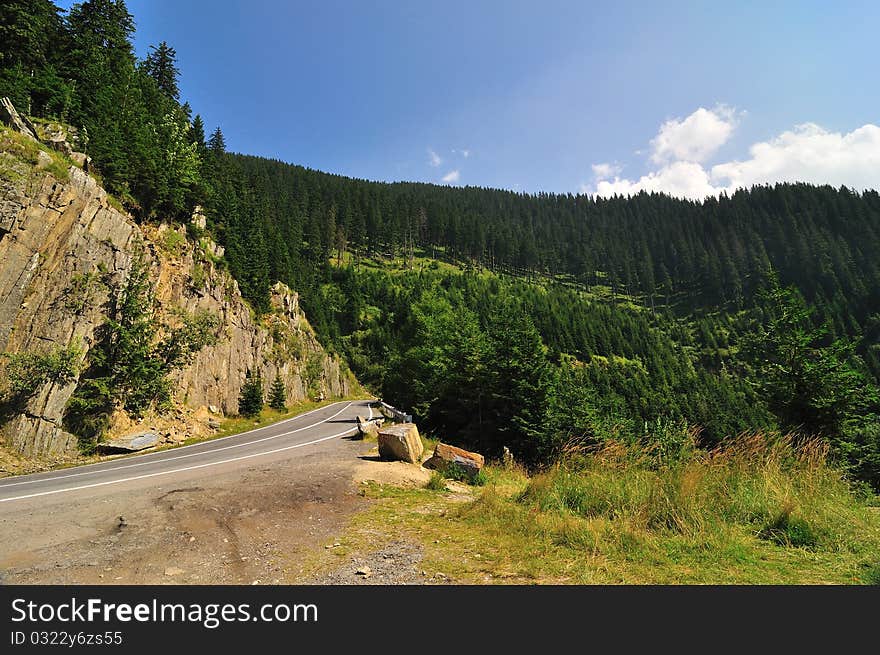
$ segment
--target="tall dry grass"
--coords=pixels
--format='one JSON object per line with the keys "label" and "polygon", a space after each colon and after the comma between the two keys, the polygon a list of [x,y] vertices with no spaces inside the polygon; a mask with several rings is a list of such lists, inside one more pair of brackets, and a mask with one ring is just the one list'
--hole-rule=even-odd
{"label": "tall dry grass", "polygon": [[743,434],[707,451],[696,447],[697,434],[691,430],[670,449],[669,443],[640,444],[612,442],[590,449],[570,446],[554,468],[532,479],[516,500],[538,512],[617,522],[633,533],[674,533],[695,538],[737,527],[744,528],[756,536],[781,545],[857,552],[866,547],[876,547],[876,541],[865,542],[866,530],[877,532],[863,503],[856,499],[842,473],[828,463],[827,448],[819,441],[766,433]]}

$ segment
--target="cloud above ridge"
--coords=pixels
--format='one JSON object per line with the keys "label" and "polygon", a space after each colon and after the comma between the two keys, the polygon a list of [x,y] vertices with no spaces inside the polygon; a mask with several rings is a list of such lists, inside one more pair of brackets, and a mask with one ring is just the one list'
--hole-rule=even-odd
{"label": "cloud above ridge", "polygon": [[631,195],[644,191],[664,192],[674,196],[697,200],[753,185],[780,182],[804,182],[837,186],[843,185],[857,189],[880,188],[880,126],[868,124],[846,133],[830,131],[814,123],[800,124],[771,139],[753,144],[748,151],[748,157],[709,165],[708,161],[731,137],[743,113],[723,105],[710,110],[700,107],[688,117],[664,122],[651,143],[650,161],[657,167],[637,179],[621,177],[623,167],[605,163],[592,165],[593,185],[581,184],[581,191],[602,196]]}

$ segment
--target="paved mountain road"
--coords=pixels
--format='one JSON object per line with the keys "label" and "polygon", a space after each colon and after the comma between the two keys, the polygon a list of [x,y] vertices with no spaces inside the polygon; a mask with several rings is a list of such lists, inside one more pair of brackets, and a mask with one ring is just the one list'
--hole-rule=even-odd
{"label": "paved mountain road", "polygon": [[0,584],[214,584],[287,583],[309,581],[308,560],[344,533],[350,517],[368,502],[360,493],[354,476],[373,445],[346,437],[356,434],[356,416],[372,416],[369,401],[345,401],[241,434],[162,451],[117,458],[74,468],[0,479]]}
{"label": "paved mountain road", "polygon": [[0,516],[7,510],[24,503],[35,506],[43,506],[57,500],[68,502],[79,497],[93,497],[105,494],[118,494],[120,490],[158,486],[215,475],[219,472],[294,457],[304,449],[356,433],[356,415],[373,416],[369,401],[343,401],[267,426],[236,435],[157,452],[117,458],[104,462],[50,472],[0,479]]}

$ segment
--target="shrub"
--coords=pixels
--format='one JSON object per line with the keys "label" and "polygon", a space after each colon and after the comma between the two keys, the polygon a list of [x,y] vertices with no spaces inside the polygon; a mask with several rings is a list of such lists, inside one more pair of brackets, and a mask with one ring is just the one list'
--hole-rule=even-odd
{"label": "shrub", "polygon": [[758,534],[759,537],[772,541],[778,545],[800,547],[812,547],[816,545],[817,538],[808,522],[801,518],[792,515],[793,508],[792,504],[787,504],[780,511]]}
{"label": "shrub", "polygon": [[426,484],[426,489],[437,491],[447,491],[445,478],[440,471],[433,471],[429,480]]}
{"label": "shrub", "polygon": [[27,352],[2,355],[7,360],[6,373],[8,388],[7,392],[11,399],[22,400],[26,399],[32,395],[41,387],[48,382],[66,383],[73,380],[79,374],[79,361],[81,354],[81,349],[72,346],[57,348],[47,353],[35,353]]}
{"label": "shrub", "polygon": [[186,236],[174,229],[167,229],[162,235],[159,241],[159,246],[167,253],[173,257],[178,257],[183,254],[186,244]]}
{"label": "shrub", "polygon": [[444,478],[479,486],[484,486],[487,480],[485,472],[482,469],[475,472],[472,468],[453,462],[451,462],[436,472]]}
{"label": "shrub", "polygon": [[199,262],[194,262],[191,274],[191,282],[194,289],[199,290],[203,289],[207,278],[204,266]]}

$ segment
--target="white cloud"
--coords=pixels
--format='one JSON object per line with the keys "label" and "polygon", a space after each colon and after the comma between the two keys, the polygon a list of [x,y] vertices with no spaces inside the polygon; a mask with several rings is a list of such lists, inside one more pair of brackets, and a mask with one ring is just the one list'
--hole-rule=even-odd
{"label": "white cloud", "polygon": [[670,195],[694,199],[702,199],[709,195],[714,195],[719,191],[711,185],[708,175],[701,165],[693,162],[679,161],[664,167],[658,171],[649,173],[636,181],[615,177],[613,181],[601,180],[596,185],[596,194],[605,197],[615,195],[633,195],[641,191],[654,192],[664,192]]}
{"label": "white cloud", "polygon": [[[683,121],[666,121],[652,143],[654,150],[651,160],[660,167],[635,180],[618,177],[623,170],[619,166],[603,163],[592,165],[595,185],[582,184],[581,193],[595,193],[600,196],[632,195],[641,191],[658,192],[698,200],[725,192],[729,194],[740,188],[779,182],[802,182],[852,187],[857,189],[880,188],[880,126],[867,124],[848,133],[831,132],[813,123],[802,124],[770,140],[756,143],[749,147],[749,158],[707,165],[704,160],[728,139],[735,126],[735,112],[723,107],[710,112],[701,108]],[[727,127],[722,126],[716,120],[720,115]],[[715,115],[711,119],[700,112]],[[687,138],[681,137],[686,131],[691,135]]]}
{"label": "white cloud", "polygon": [[672,119],[663,123],[657,135],[651,142],[653,150],[651,159],[659,165],[670,161],[680,161],[703,162],[719,149],[730,137],[738,121],[737,111],[724,105],[718,105],[714,110],[708,110],[701,107],[684,119]]}
{"label": "white cloud", "polygon": [[443,182],[450,184],[457,183],[460,179],[460,171],[456,169],[451,171],[441,178]]}
{"label": "white cloud", "polygon": [[749,148],[750,159],[718,164],[711,168],[712,180],[731,189],[781,181],[792,182],[796,181],[837,186],[843,185],[859,189],[880,188],[880,127],[869,123],[846,134],[830,132],[815,124],[807,123],[798,126],[769,141],[756,143]]}
{"label": "white cloud", "polygon": [[596,180],[606,180],[610,178],[618,176],[622,171],[622,166],[616,164],[606,163],[592,164],[592,171]]}
{"label": "white cloud", "polygon": [[428,147],[427,151],[429,158],[428,162],[431,166],[435,167],[439,167],[443,163],[443,159],[432,149]]}
{"label": "white cloud", "polygon": [[470,157],[471,151],[468,149],[462,149],[461,152],[462,156],[466,159]]}

